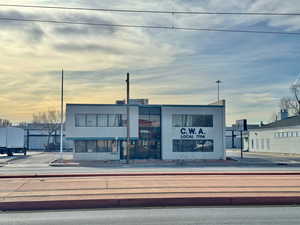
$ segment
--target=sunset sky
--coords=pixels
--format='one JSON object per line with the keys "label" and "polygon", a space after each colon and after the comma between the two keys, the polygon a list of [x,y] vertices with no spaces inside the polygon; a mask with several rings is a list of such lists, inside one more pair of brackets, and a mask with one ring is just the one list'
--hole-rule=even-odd
{"label": "sunset sky", "polygon": [[[300,74],[300,36],[213,32],[203,32],[154,29],[110,27],[19,22],[0,20],[0,118],[10,119],[15,122],[31,120],[32,114],[50,109],[59,109],[60,79],[60,69],[65,69],[65,103],[114,103],[116,99],[125,99],[125,74],[130,71],[132,81],[131,92],[133,98],[149,98],[152,104],[207,104],[217,100],[216,80],[221,79],[221,97],[227,100],[227,125],[233,124],[236,119],[247,118],[251,123],[268,122],[274,112],[278,111],[279,98],[289,95],[289,86]],[[256,30],[267,31],[300,32],[300,16],[269,16],[148,14],[63,10],[18,8],[0,6],[0,18],[18,18],[116,24],[149,25],[206,28]],[[0,4],[15,4],[99,8],[178,11],[243,12],[300,12],[300,0],[262,0],[154,0],[150,1],[132,0],[89,0],[49,1],[37,0],[17,1],[13,0],[7,1],[0,0]]]}

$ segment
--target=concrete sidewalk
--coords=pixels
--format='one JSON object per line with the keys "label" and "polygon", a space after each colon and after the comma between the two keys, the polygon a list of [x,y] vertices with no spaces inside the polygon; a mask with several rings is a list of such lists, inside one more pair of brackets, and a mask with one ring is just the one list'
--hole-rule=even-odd
{"label": "concrete sidewalk", "polygon": [[275,173],[265,171],[260,173],[203,173],[149,174],[108,174],[101,176],[85,176],[45,177],[1,178],[0,195],[1,199],[0,204],[0,210],[23,210],[56,209],[91,208],[108,207],[125,207],[162,206],[209,205],[228,205],[273,204],[277,205],[284,204],[300,204],[300,174],[295,172]]}

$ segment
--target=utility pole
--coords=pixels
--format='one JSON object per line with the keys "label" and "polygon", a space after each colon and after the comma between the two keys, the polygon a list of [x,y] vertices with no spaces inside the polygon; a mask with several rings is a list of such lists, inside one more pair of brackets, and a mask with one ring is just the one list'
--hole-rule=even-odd
{"label": "utility pole", "polygon": [[127,163],[129,163],[130,157],[130,110],[129,106],[130,94],[130,75],[131,74],[127,73],[127,77],[126,81],[127,87],[127,102],[126,100],[127,106],[127,141],[126,150],[127,156],[126,154]]}
{"label": "utility pole", "polygon": [[63,108],[64,92],[64,72],[62,68],[61,77],[61,118],[60,135],[60,158],[63,159],[63,120],[64,116],[63,114],[63,110],[64,106]]}
{"label": "utility pole", "polygon": [[218,88],[218,104],[220,100],[220,83],[222,83],[222,81],[218,80],[216,81]]}
{"label": "utility pole", "polygon": [[241,146],[241,159],[243,159],[243,131],[240,131],[241,144],[240,142]]}

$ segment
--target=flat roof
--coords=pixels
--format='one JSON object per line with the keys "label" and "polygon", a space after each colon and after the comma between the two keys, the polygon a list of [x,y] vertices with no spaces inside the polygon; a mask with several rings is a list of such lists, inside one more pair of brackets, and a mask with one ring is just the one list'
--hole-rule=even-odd
{"label": "flat roof", "polygon": [[[137,104],[129,104],[129,106],[146,107],[205,107],[218,108],[222,108],[225,106],[223,105],[176,105],[160,104],[162,105],[156,104],[149,104],[145,105]],[[125,106],[128,104],[84,104],[68,103],[65,105],[70,106],[120,106]]]}
{"label": "flat roof", "polygon": [[278,121],[277,121],[264,125],[258,128],[252,129],[252,130],[269,129],[274,129],[290,127],[296,126],[300,126],[300,115],[296,116],[289,117]]}

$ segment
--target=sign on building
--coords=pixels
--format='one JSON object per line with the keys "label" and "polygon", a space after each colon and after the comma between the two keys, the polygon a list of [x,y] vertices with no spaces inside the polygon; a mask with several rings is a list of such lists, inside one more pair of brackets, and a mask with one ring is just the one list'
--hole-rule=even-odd
{"label": "sign on building", "polygon": [[236,130],[239,131],[247,131],[247,120],[245,119],[241,119],[243,120],[237,120],[236,123]]}

